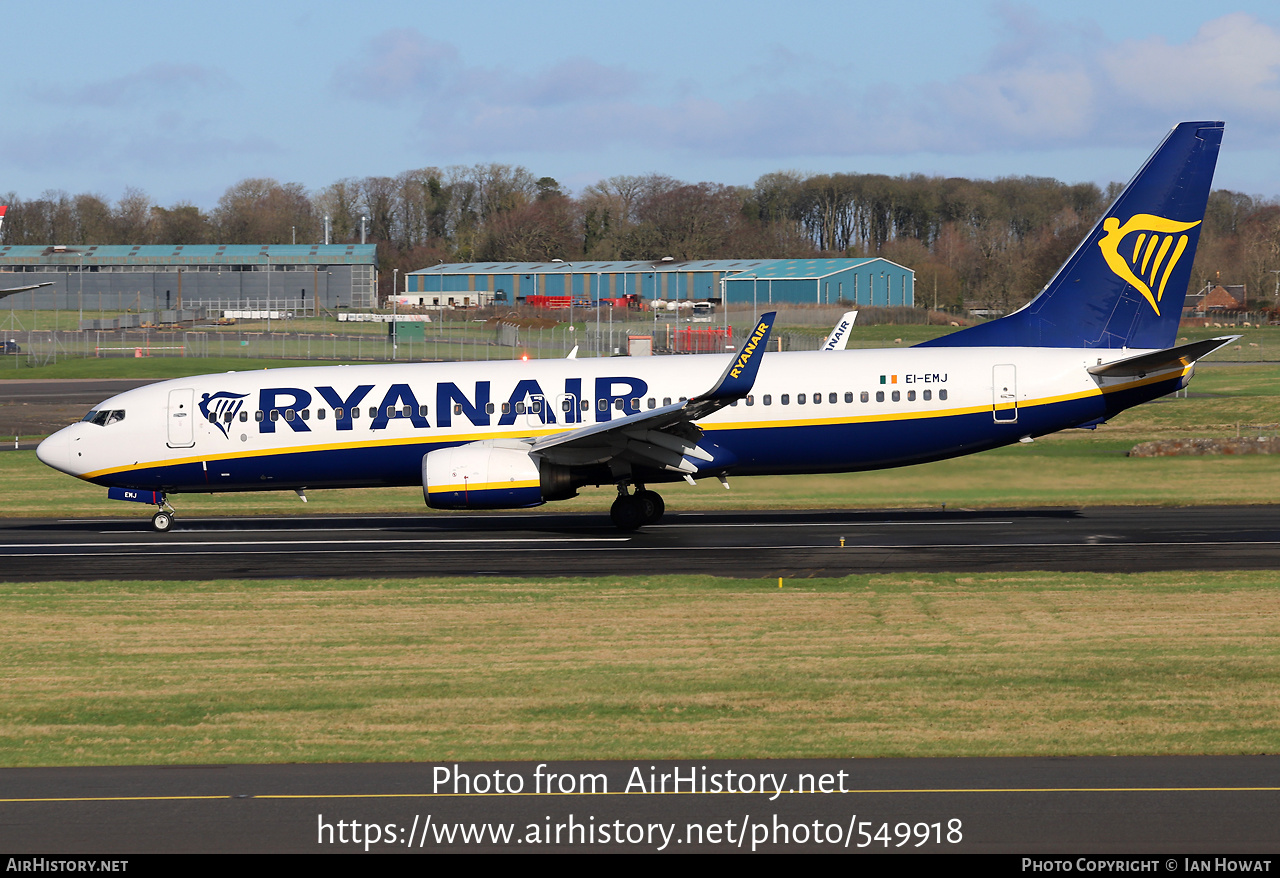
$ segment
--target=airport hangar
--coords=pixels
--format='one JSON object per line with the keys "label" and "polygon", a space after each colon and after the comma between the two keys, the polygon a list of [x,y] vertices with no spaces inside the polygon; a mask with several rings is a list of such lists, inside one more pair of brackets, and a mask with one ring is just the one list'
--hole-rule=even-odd
{"label": "airport hangar", "polygon": [[196,307],[223,308],[268,307],[302,312],[327,309],[376,307],[377,299],[377,262],[375,245],[192,245],[0,246],[0,289],[52,281],[51,286],[9,296],[6,305],[15,310],[76,310],[97,312],[154,311]]}
{"label": "airport hangar", "polygon": [[574,303],[636,295],[648,300],[718,301],[725,295],[729,303],[835,305],[846,301],[858,306],[914,306],[914,271],[879,257],[875,258],[788,259],[675,261],[667,259],[655,261],[497,262],[441,264],[406,274],[404,290],[397,293],[403,303],[429,308],[486,306],[495,301],[511,304],[535,296],[572,296]]}

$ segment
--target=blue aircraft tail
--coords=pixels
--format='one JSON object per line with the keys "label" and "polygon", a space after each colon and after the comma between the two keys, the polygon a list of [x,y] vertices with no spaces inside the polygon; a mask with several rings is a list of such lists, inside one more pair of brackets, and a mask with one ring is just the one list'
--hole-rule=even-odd
{"label": "blue aircraft tail", "polygon": [[1224,127],[1223,122],[1184,122],[1172,130],[1041,293],[1025,307],[1005,317],[926,342],[919,346],[1011,346],[1160,349],[1171,346],[1175,340]]}

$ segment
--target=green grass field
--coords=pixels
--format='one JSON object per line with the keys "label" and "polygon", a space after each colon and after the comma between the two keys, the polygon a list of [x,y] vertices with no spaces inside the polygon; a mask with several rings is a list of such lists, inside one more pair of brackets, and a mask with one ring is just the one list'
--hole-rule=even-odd
{"label": "green grass field", "polygon": [[9,765],[445,760],[1257,753],[1280,752],[1280,573],[900,575],[778,582],[671,576],[528,581],[433,580],[138,582],[0,584],[6,656],[0,711],[0,764]]}
{"label": "green grass field", "polygon": [[[691,577],[612,577],[599,580],[413,580],[0,583],[6,658],[0,698],[0,765],[535,759],[1264,753],[1280,752],[1280,572],[1135,574],[909,574],[785,582]],[[716,482],[664,488],[670,510],[749,508],[1273,503],[1280,490],[1277,462],[1265,456],[1128,459],[1123,453],[1136,442],[1179,435],[1228,436],[1280,420],[1280,365],[1201,368],[1189,399],[1171,399],[1136,408],[1095,432],[1075,431],[957,460],[873,473],[735,480],[727,493]],[[73,517],[148,514],[38,464],[31,452],[0,452],[5,515]],[[315,492],[305,506],[290,492],[175,498],[181,515],[395,512],[427,514],[418,488]],[[547,510],[606,510],[613,492],[592,490]]]}

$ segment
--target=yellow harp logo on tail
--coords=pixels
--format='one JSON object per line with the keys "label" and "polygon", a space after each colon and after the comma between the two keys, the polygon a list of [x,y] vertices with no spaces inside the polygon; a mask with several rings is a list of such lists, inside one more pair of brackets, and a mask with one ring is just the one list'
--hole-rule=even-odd
{"label": "yellow harp logo on tail", "polygon": [[[1117,218],[1109,217],[1103,221],[1107,234],[1097,243],[1108,265],[1115,274],[1141,292],[1159,317],[1160,304],[1169,277],[1184,252],[1189,239],[1184,233],[1201,222],[1178,222],[1148,214],[1135,214],[1122,226]],[[1125,240],[1130,234],[1134,236],[1131,243]]]}

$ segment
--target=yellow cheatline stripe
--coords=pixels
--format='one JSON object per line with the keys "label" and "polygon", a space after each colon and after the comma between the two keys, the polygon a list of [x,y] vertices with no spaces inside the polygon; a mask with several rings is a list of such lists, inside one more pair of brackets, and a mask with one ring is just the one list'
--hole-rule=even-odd
{"label": "yellow cheatline stripe", "polygon": [[[508,433],[476,433],[392,438],[261,449],[201,456],[193,456],[154,461],[99,470],[78,475],[84,481],[114,474],[152,468],[280,455],[411,445],[452,444],[497,439],[534,438],[580,428],[582,423],[550,426],[539,430],[518,432],[515,427]],[[927,411],[920,410],[841,417],[759,421],[742,421],[702,425],[706,432],[882,422],[913,420],[933,420],[992,411],[992,404]],[[1038,407],[1132,389],[1172,378],[1172,374],[1161,374],[1104,388],[1095,387],[1080,391],[1018,402],[1018,409]],[[1187,373],[1189,366],[1183,368],[1179,375]]]}
{"label": "yellow cheatline stripe", "polygon": [[458,492],[494,490],[502,490],[518,488],[531,488],[540,486],[540,481],[535,479],[515,481],[462,483],[447,485],[428,485],[428,493],[449,492]]}
{"label": "yellow cheatline stripe", "polygon": [[[103,797],[54,797],[0,798],[1,804],[72,802],[194,801],[236,799],[240,798],[313,800],[318,799],[479,798],[617,796],[761,795],[770,796],[775,791],[769,790],[748,792],[734,791],[706,792],[686,791],[627,792],[620,790],[609,792],[582,792],[439,793],[271,794],[247,794]],[[843,790],[842,795],[912,794],[993,794],[1100,793],[1144,793],[1280,792],[1280,787],[1269,786],[1247,787],[1216,786],[1212,787],[1034,787],[857,789]],[[808,791],[780,790],[781,795],[831,795],[817,790]]]}

